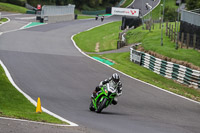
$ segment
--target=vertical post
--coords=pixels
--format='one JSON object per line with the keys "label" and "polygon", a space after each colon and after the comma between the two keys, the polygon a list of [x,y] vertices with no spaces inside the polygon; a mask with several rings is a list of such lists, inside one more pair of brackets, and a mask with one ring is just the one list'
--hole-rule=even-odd
{"label": "vertical post", "polygon": [[193,49],[197,48],[196,47],[196,34],[194,34],[193,37]]}
{"label": "vertical post", "polygon": [[168,30],[169,26],[168,28],[168,22],[166,22],[166,36],[168,36]]}
{"label": "vertical post", "polygon": [[160,22],[159,29],[161,29],[161,19],[159,19],[159,24]]}
{"label": "vertical post", "polygon": [[187,44],[187,50],[189,46],[190,37],[190,34],[188,32],[187,34],[187,41],[186,46]]}
{"label": "vertical post", "polygon": [[171,24],[169,24],[169,36],[168,36],[170,39],[171,31]]}
{"label": "vertical post", "polygon": [[152,20],[153,22],[153,31],[154,29],[154,20]]}
{"label": "vertical post", "polygon": [[176,40],[177,40],[176,43],[176,51],[178,48],[178,38],[177,38],[178,36],[178,32],[179,28],[178,30],[179,24],[179,14],[180,4],[179,2],[178,12],[177,25],[177,35]]}
{"label": "vertical post", "polygon": [[164,10],[165,0],[163,2],[163,13],[162,17],[163,15],[162,20],[162,24],[161,37],[161,46],[163,46],[163,28],[164,28],[163,24],[164,14]]}
{"label": "vertical post", "polygon": [[181,36],[181,47],[182,49],[184,38],[184,33],[182,31]]}
{"label": "vertical post", "polygon": [[141,12],[142,18],[143,29],[144,31],[144,21],[143,14],[142,14],[144,3],[143,5],[143,0],[142,1],[142,8]]}
{"label": "vertical post", "polygon": [[175,32],[177,31],[176,30],[177,24],[176,26],[176,22],[175,20],[175,24],[174,37],[174,41],[175,43],[177,38],[175,37],[179,34]]}
{"label": "vertical post", "polygon": [[171,35],[171,41],[173,41],[173,26],[172,24]]}

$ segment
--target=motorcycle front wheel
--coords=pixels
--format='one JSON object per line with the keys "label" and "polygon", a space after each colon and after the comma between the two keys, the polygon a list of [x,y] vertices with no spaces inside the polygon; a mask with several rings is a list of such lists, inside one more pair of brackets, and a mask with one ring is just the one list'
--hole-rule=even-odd
{"label": "motorcycle front wheel", "polygon": [[105,97],[98,107],[96,112],[98,113],[102,113],[101,112],[106,105],[107,99]]}
{"label": "motorcycle front wheel", "polygon": [[89,107],[90,111],[95,111],[95,108],[93,106],[92,100]]}

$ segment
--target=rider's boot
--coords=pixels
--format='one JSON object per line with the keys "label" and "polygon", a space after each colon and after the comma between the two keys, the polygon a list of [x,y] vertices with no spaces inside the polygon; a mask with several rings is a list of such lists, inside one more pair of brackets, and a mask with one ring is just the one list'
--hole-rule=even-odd
{"label": "rider's boot", "polygon": [[116,105],[118,102],[117,98],[115,97],[112,102],[113,105]]}
{"label": "rider's boot", "polygon": [[97,95],[96,94],[97,92],[95,90],[91,96],[91,99],[95,99]]}

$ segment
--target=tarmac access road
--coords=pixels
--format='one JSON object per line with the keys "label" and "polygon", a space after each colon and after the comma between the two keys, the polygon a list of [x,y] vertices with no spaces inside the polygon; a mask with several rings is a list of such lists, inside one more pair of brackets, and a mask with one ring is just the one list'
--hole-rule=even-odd
{"label": "tarmac access road", "polygon": [[[120,74],[123,85],[123,95],[119,98],[119,102],[117,106],[112,105],[107,108],[100,114],[89,111],[88,107],[90,103],[90,96],[96,85],[98,85],[100,81],[112,75],[116,71],[102,64],[90,59],[79,52],[74,46],[71,40],[71,36],[75,34],[101,24],[103,22],[92,20],[74,20],[76,21],[71,21],[53,24],[49,24],[23,30],[2,34],[0,37],[0,58],[4,63],[11,74],[15,82],[21,89],[35,100],[39,97],[41,98],[42,106],[66,119],[76,123],[82,128],[87,127],[87,130],[82,132],[101,133],[199,133],[200,129],[200,106],[199,104],[177,96],[166,92],[144,83]],[[105,19],[104,23],[122,19],[114,16]],[[16,125],[16,131],[22,132],[27,129],[21,128],[19,131]],[[76,127],[73,132],[78,132]]]}
{"label": "tarmac access road", "polygon": [[[140,9],[141,13],[142,16],[147,15],[147,13],[152,11],[154,8],[155,7],[160,3],[160,0],[136,0],[128,7],[131,8]],[[146,3],[148,3],[148,5],[149,5],[153,8],[150,9],[149,7],[147,10],[146,6]]]}

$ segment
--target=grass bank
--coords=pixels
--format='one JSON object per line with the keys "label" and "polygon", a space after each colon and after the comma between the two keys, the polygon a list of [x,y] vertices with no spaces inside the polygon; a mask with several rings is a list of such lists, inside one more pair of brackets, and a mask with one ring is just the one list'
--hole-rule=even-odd
{"label": "grass bank", "polygon": [[179,48],[177,51],[175,48],[175,43],[171,41],[171,39],[165,35],[165,28],[164,26],[163,39],[163,46],[161,46],[161,29],[159,29],[159,24],[155,24],[155,29],[150,31],[150,32],[147,30],[142,30],[142,26],[141,26],[136,29],[132,30],[128,32],[126,37],[129,44],[140,42],[142,43],[142,47],[146,50],[151,51],[153,51],[160,54],[170,58],[183,61],[188,62],[200,67],[200,63],[199,58],[200,60],[200,54],[197,50],[189,49],[184,49]]}
{"label": "grass bank", "polygon": [[[44,122],[53,123],[64,124],[68,124],[64,122],[47,114],[43,112],[39,114],[34,111],[36,111],[36,107],[31,103],[19,92],[14,88],[6,76],[4,71],[2,67],[0,65],[0,116],[5,117],[17,118],[22,119],[37,121]],[[42,98],[41,101],[42,103]]]}
{"label": "grass bank", "polygon": [[[200,91],[186,86],[178,83],[170,79],[165,78],[149,70],[131,62],[130,61],[130,54],[131,53],[128,52],[124,53],[120,53],[106,54],[100,55],[96,54],[90,55],[103,58],[107,58],[117,63],[112,66],[113,67],[131,76],[159,87],[170,91],[175,93],[192,99],[198,101],[200,101]],[[93,30],[83,32],[74,36],[74,39],[76,43],[83,51],[88,52],[94,52],[95,47],[97,42],[103,42],[102,40],[106,39],[104,43],[106,47],[100,46],[100,51],[104,51],[110,49],[108,48],[112,47],[112,49],[116,49],[116,44],[117,38],[118,38],[120,22],[114,22],[109,24],[108,24],[92,29]],[[164,37],[164,46],[162,47],[158,45],[160,45],[160,30],[156,30],[151,32],[147,31],[143,31],[140,27],[134,30],[133,30],[128,33],[128,39],[129,43],[140,42],[142,42],[145,47],[147,42],[149,44],[153,44],[149,46],[147,45],[149,48],[155,49],[158,47],[160,47],[161,53],[163,52],[167,53],[173,51],[174,51],[174,54],[176,53],[175,49],[175,45],[166,37]],[[182,52],[180,52],[175,55],[178,58],[182,58]],[[189,54],[188,50],[180,49],[180,51],[184,50],[183,52],[188,52],[185,55]],[[198,60],[195,54],[192,55],[194,56],[189,58],[195,58],[193,59]],[[195,52],[193,53],[197,52],[193,50],[192,53]],[[111,42],[115,42],[115,43],[109,43]],[[91,39],[86,39],[89,38]]]}
{"label": "grass bank", "polygon": [[120,7],[125,8],[131,4],[134,0],[125,0],[124,4]]}
{"label": "grass bank", "polygon": [[0,11],[14,12],[19,13],[26,13],[27,9],[26,8],[11,4],[8,3],[4,3],[0,2]]}
{"label": "grass bank", "polygon": [[119,27],[121,23],[122,22],[112,22],[114,23],[110,23],[103,26],[98,27],[88,31],[83,32],[75,36],[74,39],[77,43],[77,44],[83,51],[88,52],[95,52],[95,48],[96,50],[98,45],[99,52],[100,51],[106,51],[114,49],[118,48],[117,47],[118,35],[120,30]]}
{"label": "grass bank", "polygon": [[[161,7],[161,3],[162,5],[164,0],[161,0],[160,4],[152,11],[152,16],[153,20],[158,20],[159,18],[160,16],[161,18],[161,12],[162,8]],[[176,6],[175,2],[176,4],[176,0],[165,0],[165,7],[170,6],[168,7],[177,9],[179,7],[177,6]],[[149,17],[148,13],[145,17],[145,19],[148,19]]]}

